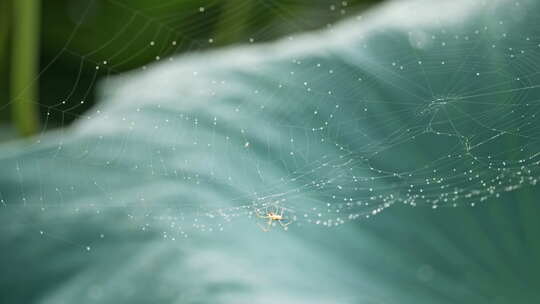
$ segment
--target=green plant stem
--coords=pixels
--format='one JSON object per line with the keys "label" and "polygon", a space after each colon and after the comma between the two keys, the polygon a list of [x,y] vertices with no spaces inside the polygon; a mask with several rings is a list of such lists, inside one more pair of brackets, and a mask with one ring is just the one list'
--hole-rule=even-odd
{"label": "green plant stem", "polygon": [[39,127],[39,119],[37,102],[38,90],[37,74],[38,70],[39,34],[40,12],[41,0],[12,0],[13,12],[13,22],[11,78],[11,104],[13,119],[16,126],[20,134],[24,136],[28,136],[36,133]]}

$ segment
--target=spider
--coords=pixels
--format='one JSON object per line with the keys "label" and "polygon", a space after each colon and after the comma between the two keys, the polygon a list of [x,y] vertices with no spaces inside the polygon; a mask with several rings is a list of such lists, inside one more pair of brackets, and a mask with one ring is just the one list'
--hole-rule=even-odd
{"label": "spider", "polygon": [[268,205],[265,209],[264,213],[261,213],[260,209],[255,209],[255,213],[258,218],[262,218],[268,220],[266,226],[264,226],[259,223],[257,223],[264,232],[269,232],[274,222],[278,222],[282,226],[284,230],[288,230],[288,225],[292,223],[289,219],[284,217],[285,208],[283,207],[280,208],[275,206],[273,211],[269,211]]}

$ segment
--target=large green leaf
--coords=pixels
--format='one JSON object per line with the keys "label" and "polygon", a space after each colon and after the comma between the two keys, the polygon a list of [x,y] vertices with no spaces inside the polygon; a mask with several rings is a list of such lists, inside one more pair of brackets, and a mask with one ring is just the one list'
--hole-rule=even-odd
{"label": "large green leaf", "polygon": [[[538,303],[540,245],[536,181],[538,176],[538,36],[538,6],[532,1],[455,2],[399,1],[329,30],[259,46],[191,55],[103,83],[100,103],[71,128],[2,148],[0,160],[1,229],[0,296],[4,303],[277,303]],[[291,223],[285,231],[279,224],[264,234],[254,213],[281,207]]]}

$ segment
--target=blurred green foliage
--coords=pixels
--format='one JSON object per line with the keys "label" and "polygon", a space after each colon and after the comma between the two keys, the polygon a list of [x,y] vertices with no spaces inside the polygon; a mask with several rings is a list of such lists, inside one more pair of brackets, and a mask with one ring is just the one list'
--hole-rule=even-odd
{"label": "blurred green foliage", "polygon": [[7,120],[8,116],[6,111],[4,111],[5,107],[6,107],[5,103],[8,98],[7,91],[7,78],[8,80],[7,72],[8,62],[7,57],[8,37],[8,33],[10,29],[10,4],[7,0],[2,0],[0,3],[0,101],[5,101],[0,104],[0,121]]}
{"label": "blurred green foliage", "polygon": [[[46,128],[63,126],[77,118],[94,103],[93,87],[100,78],[137,68],[177,53],[195,51],[237,43],[248,43],[272,40],[287,34],[328,26],[339,19],[355,14],[380,0],[326,1],[275,0],[271,1],[239,0],[220,1],[168,0],[161,1],[133,0],[60,0],[56,1],[42,1],[40,67],[38,100],[42,121]],[[8,44],[25,37],[10,35],[12,28],[9,6],[14,0],[0,0],[0,121],[12,121],[8,110],[11,97],[8,89],[9,61]]]}

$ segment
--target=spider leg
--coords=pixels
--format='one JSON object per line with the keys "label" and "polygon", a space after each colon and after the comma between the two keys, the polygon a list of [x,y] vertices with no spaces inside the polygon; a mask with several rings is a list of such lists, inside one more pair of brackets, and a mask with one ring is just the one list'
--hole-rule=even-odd
{"label": "spider leg", "polygon": [[259,223],[257,223],[260,228],[265,232],[266,232],[270,231],[272,223],[273,220],[270,217],[267,223],[266,227],[262,225]]}
{"label": "spider leg", "polygon": [[281,218],[283,219],[279,220],[280,225],[282,226],[284,230],[285,230],[289,229],[286,227],[294,222],[295,221],[290,218],[291,217],[287,217],[285,218]]}
{"label": "spider leg", "polygon": [[267,214],[269,213],[263,214],[261,213],[259,208],[255,208],[255,215],[260,218],[266,218],[264,219],[268,218]]}
{"label": "spider leg", "polygon": [[285,228],[292,223],[291,221],[287,221],[286,224],[283,220],[279,220],[279,224],[284,228]]}
{"label": "spider leg", "polygon": [[267,232],[270,230],[264,227],[264,226],[259,223],[256,224],[261,228],[262,231]]}

